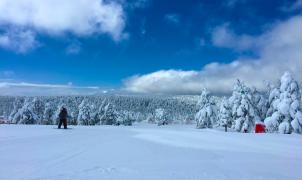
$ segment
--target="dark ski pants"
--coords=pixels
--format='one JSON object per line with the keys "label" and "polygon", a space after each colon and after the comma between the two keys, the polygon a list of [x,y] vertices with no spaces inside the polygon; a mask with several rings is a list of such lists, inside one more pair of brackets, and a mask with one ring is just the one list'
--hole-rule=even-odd
{"label": "dark ski pants", "polygon": [[61,119],[59,123],[58,128],[60,129],[63,123],[64,129],[67,129],[67,119]]}

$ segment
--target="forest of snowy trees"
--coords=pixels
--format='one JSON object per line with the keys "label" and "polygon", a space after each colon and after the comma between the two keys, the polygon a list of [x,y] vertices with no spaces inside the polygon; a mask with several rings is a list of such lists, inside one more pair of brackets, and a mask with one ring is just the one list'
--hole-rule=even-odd
{"label": "forest of snowy trees", "polygon": [[198,102],[197,106],[199,110],[195,117],[197,124],[197,128],[207,128],[220,127],[231,128],[239,132],[254,132],[256,122],[257,123],[265,124],[267,132],[277,132],[287,134],[294,132],[297,133],[302,133],[302,115],[301,110],[302,106],[301,101],[301,91],[297,82],[295,81],[290,73],[286,72],[281,78],[278,84],[274,86],[272,85],[268,85],[268,91],[260,93],[254,88],[249,87],[239,80],[235,83],[231,97],[228,98],[224,97],[217,103],[212,98],[207,90],[203,90]]}
{"label": "forest of snowy trees", "polygon": [[42,124],[46,125],[57,124],[59,119],[59,111],[63,105],[68,109],[68,124],[75,125],[117,125],[121,124],[126,125],[130,125],[134,122],[138,122],[145,121],[151,123],[170,123],[174,122],[183,123],[190,123],[194,121],[194,117],[197,110],[195,106],[196,102],[196,96],[150,96],[105,95],[101,96],[63,96],[57,97],[53,96],[47,97],[0,97],[0,115],[2,115],[11,121],[11,123],[22,124]]}
{"label": "forest of snowy trees", "polygon": [[298,84],[294,79],[290,73],[286,72],[276,85],[269,84],[266,92],[260,92],[253,88],[249,87],[243,82],[239,80],[235,83],[232,93],[230,97],[223,97],[211,96],[210,92],[206,89],[203,90],[200,96],[133,96],[120,95],[86,96],[35,97],[0,97],[0,114],[9,119],[11,123],[22,124],[39,124],[50,125],[58,123],[59,111],[63,105],[68,109],[68,123],[74,125],[132,125],[133,122],[145,122],[163,125],[174,123],[180,123],[185,124],[196,123],[196,128],[216,128],[221,127],[240,132],[253,132],[257,123],[265,124],[267,132],[276,132],[288,134],[293,133],[302,133],[302,110],[301,91]]}

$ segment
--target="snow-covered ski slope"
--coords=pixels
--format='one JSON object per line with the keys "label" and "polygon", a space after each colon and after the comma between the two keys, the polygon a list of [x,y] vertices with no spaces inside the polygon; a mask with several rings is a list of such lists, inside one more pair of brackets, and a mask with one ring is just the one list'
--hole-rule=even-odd
{"label": "snow-covered ski slope", "polygon": [[226,133],[215,130],[198,130],[191,126],[185,126],[175,125],[160,127],[153,125],[137,125],[130,127],[99,126],[91,127],[71,127],[74,129],[63,130],[55,129],[51,126],[0,125],[0,180],[85,180],[208,180],[301,180],[302,154],[302,135],[258,134]]}

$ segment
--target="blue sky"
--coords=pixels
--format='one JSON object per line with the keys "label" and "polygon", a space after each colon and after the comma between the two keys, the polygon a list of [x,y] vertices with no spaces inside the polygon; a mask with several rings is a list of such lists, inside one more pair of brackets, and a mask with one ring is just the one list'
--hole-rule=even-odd
{"label": "blue sky", "polygon": [[[290,71],[301,81],[298,67],[302,67],[302,62],[300,35],[296,28],[302,27],[301,18],[302,0],[269,0],[265,1],[259,0],[189,0],[183,1],[161,0],[118,0],[114,1],[88,0],[83,4],[81,0],[51,1],[20,0],[12,2],[8,0],[0,0],[0,94],[20,94],[24,95],[39,94],[42,89],[45,94],[104,92],[112,89],[134,93],[162,93],[197,94],[204,86],[216,93],[225,93],[231,90],[232,83],[235,79],[239,78],[260,89],[264,89],[263,80],[275,81],[284,71]],[[283,53],[279,55],[278,49],[282,49]],[[286,66],[281,65],[287,61]],[[49,7],[54,7],[55,11]]]}

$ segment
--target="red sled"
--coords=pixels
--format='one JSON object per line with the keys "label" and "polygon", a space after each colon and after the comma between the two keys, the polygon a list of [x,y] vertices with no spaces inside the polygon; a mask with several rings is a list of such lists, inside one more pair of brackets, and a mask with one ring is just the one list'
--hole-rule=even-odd
{"label": "red sled", "polygon": [[255,129],[255,133],[265,133],[265,129],[266,129],[264,124],[262,123],[256,123]]}

